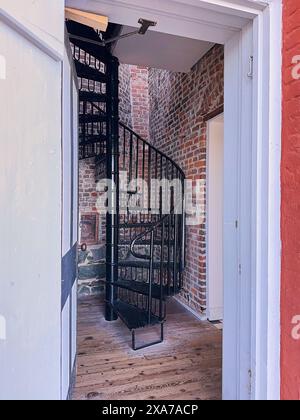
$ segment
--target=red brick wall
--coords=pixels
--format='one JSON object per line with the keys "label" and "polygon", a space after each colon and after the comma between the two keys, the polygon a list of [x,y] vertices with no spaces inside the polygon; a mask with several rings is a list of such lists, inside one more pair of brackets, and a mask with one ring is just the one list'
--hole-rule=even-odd
{"label": "red brick wall", "polygon": [[[149,69],[150,115],[150,137],[152,142],[180,165],[188,178],[193,180],[206,178],[206,139],[207,127],[204,117],[209,113],[220,107],[223,103],[224,87],[223,71],[224,53],[223,47],[218,45],[209,51],[192,70],[188,75],[153,69]],[[206,308],[206,227],[205,223],[187,228],[187,266],[184,278],[184,291],[181,298],[196,311],[203,312]]]}
{"label": "red brick wall", "polygon": [[129,127],[132,128],[132,116],[131,93],[131,65],[125,65],[121,64],[119,68],[119,94],[120,104],[119,108],[120,120]]}
{"label": "red brick wall", "polygon": [[292,337],[292,321],[295,316],[300,314],[300,220],[299,216],[300,204],[300,196],[299,191],[300,179],[300,78],[297,80],[292,77],[292,70],[294,66],[292,60],[294,56],[300,55],[300,8],[299,0],[284,0],[283,21],[283,115],[281,184],[282,194],[281,222],[282,242],[282,285],[281,318],[281,389],[282,399],[300,399],[300,341]]}
{"label": "red brick wall", "polygon": [[132,118],[132,122],[133,130],[143,138],[148,141],[149,137],[149,72],[147,68],[130,65],[131,77],[131,96]]}
{"label": "red brick wall", "polygon": [[[105,220],[103,217],[99,217],[99,232],[97,232],[98,236],[96,239],[95,244],[88,245],[87,254],[79,250],[79,255],[78,292],[79,296],[84,296],[98,294],[103,290],[103,282],[99,281],[100,273],[100,265],[90,265],[94,259],[98,261],[99,257],[95,253],[105,246]],[[98,195],[96,191],[95,170],[95,159],[88,159],[79,162],[79,207],[80,215],[90,213],[97,213],[96,206]],[[80,237],[80,242],[81,244],[86,241]],[[89,257],[88,262],[87,261],[87,256]],[[87,277],[87,272],[89,273]]]}
{"label": "red brick wall", "polygon": [[[79,208],[80,214],[85,213],[98,213],[96,205],[99,194],[96,190],[95,169],[95,159],[91,158],[79,162]],[[105,229],[106,219],[104,215],[99,215],[99,235],[97,243],[102,246],[105,245]]]}
{"label": "red brick wall", "polygon": [[80,161],[79,166],[79,208],[80,212],[91,212],[95,211],[97,196],[96,190],[95,173],[95,159],[88,159],[86,160]]}

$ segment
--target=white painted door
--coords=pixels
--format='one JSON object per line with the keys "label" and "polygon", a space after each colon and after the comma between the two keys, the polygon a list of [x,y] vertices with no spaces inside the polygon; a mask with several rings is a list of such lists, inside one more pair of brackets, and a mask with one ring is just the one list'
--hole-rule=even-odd
{"label": "white painted door", "polygon": [[208,227],[207,234],[207,251],[208,273],[208,298],[207,316],[210,321],[223,320],[223,214],[224,186],[223,182],[224,176],[224,115],[222,114],[208,121],[208,157],[207,192],[207,223]]}
{"label": "white painted door", "polygon": [[253,25],[251,23],[225,45],[225,102],[224,125],[224,262],[223,266],[224,274],[224,314],[223,337],[223,397],[227,400],[247,400],[251,398],[251,344],[252,338],[251,315],[251,295],[252,269],[251,250],[253,226],[252,200],[253,186],[253,144],[252,131],[253,81],[251,73],[251,56],[253,56]]}
{"label": "white painted door", "polygon": [[1,207],[0,230],[1,243],[0,270],[0,400],[60,400],[61,287],[61,65],[64,37],[62,21],[64,10],[63,1],[0,0],[0,129],[0,185]]}
{"label": "white painted door", "polygon": [[68,397],[75,370],[76,346],[77,297],[77,255],[78,233],[78,99],[77,78],[73,65],[73,61],[70,46],[67,41],[65,51],[63,69],[63,137],[62,152],[63,174],[63,185],[62,252],[62,303],[61,301],[62,321],[62,354],[61,359],[62,367],[62,399],[64,400]]}

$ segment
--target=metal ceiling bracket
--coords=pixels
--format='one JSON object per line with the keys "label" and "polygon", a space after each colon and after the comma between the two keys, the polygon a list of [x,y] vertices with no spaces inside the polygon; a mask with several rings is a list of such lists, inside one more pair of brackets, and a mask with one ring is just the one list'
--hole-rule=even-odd
{"label": "metal ceiling bracket", "polygon": [[73,35],[69,33],[70,38],[76,39],[79,40],[96,45],[102,46],[103,47],[114,42],[130,37],[134,35],[145,35],[149,29],[151,27],[155,27],[157,24],[157,22],[151,21],[144,19],[140,18],[138,22],[141,26],[140,28],[132,32],[131,32],[117,36],[107,40],[99,41],[90,40],[90,39],[78,36]]}
{"label": "metal ceiling bracket", "polygon": [[150,27],[155,27],[157,24],[157,22],[153,21],[145,20],[147,19],[140,18],[138,22],[141,26],[138,33],[144,36]]}

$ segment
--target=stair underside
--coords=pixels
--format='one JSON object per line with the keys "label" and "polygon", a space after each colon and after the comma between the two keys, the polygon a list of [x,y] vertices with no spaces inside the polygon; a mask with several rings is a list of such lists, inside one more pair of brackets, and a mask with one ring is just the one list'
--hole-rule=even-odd
{"label": "stair underside", "polygon": [[155,325],[162,322],[158,317],[152,314],[151,316],[150,323],[148,317],[148,312],[129,304],[119,300],[116,300],[113,305],[113,309],[130,330],[138,329],[139,328],[143,328],[150,325]]}
{"label": "stair underside", "polygon": [[78,78],[84,78],[90,80],[91,80],[102,83],[106,83],[107,81],[107,76],[99,70],[93,68],[89,66],[78,61],[75,61],[75,65],[77,73]]}

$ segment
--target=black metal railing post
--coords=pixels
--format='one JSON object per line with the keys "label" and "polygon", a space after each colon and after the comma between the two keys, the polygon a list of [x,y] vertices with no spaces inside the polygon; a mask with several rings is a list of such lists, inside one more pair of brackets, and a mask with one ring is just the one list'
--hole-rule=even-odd
{"label": "black metal railing post", "polygon": [[106,222],[106,262],[107,266],[106,281],[106,312],[105,316],[107,321],[112,321],[118,319],[113,309],[113,305],[116,298],[116,288],[114,284],[118,281],[118,241],[119,219],[119,60],[112,56],[108,62],[107,73],[108,77],[107,88],[107,137],[106,170],[107,179],[111,180],[111,187],[108,192],[111,196],[109,201],[111,207],[107,213]]}
{"label": "black metal railing post", "polygon": [[149,282],[148,309],[148,322],[149,326],[151,324],[152,312],[152,290],[153,274],[154,254],[154,232],[153,229],[151,233],[150,248],[150,255],[149,274]]}

